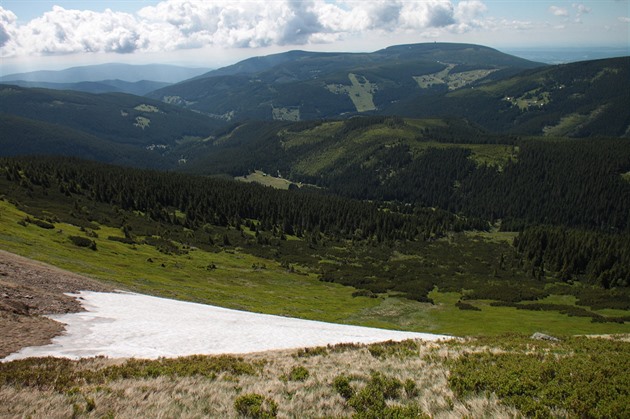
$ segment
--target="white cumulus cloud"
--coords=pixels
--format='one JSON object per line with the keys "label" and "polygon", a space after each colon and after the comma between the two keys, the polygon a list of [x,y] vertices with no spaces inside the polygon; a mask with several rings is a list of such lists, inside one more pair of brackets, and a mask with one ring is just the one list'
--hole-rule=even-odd
{"label": "white cumulus cloud", "polygon": [[136,51],[166,51],[212,46],[232,48],[251,48],[275,45],[302,45],[312,43],[331,42],[348,36],[393,33],[465,32],[483,26],[482,15],[487,9],[481,0],[452,1],[448,0],[379,0],[369,1],[341,0],[334,2],[322,0],[165,0],[153,6],[145,7],[133,14],[112,11],[96,12],[84,10],[72,10],[54,6],[52,10],[25,24],[19,24],[16,15],[0,6],[0,56],[41,55],[88,52],[132,53]]}
{"label": "white cumulus cloud", "polygon": [[580,16],[584,14],[587,14],[591,12],[591,8],[588,7],[581,3],[573,3],[572,6],[576,11],[579,17]]}
{"label": "white cumulus cloud", "polygon": [[568,9],[556,6],[550,6],[549,9],[550,13],[551,13],[556,16],[563,17],[568,17],[569,13]]}
{"label": "white cumulus cloud", "polygon": [[15,23],[17,19],[16,15],[9,10],[5,10],[0,5],[0,48],[4,47],[9,44],[9,43],[15,35]]}

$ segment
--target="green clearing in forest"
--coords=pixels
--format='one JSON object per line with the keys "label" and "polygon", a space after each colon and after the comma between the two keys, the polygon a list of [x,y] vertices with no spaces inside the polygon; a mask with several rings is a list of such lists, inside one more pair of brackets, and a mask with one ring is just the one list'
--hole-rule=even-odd
{"label": "green clearing in forest", "polygon": [[343,135],[338,134],[345,128],[342,122],[325,122],[313,128],[297,132],[283,130],[280,134],[283,148],[290,152],[309,145],[308,152],[297,153],[293,169],[296,173],[311,176],[316,176],[340,166],[340,162],[356,161],[362,164],[369,164],[373,158],[374,150],[380,147],[390,147],[396,145],[407,145],[414,159],[431,148],[464,148],[471,151],[470,158],[479,165],[484,164],[501,168],[510,160],[516,160],[518,156],[518,147],[506,144],[468,144],[448,143],[436,141],[427,130],[444,127],[444,121],[437,119],[406,119],[404,125],[392,126],[385,124],[372,125],[369,129],[353,131]]}
{"label": "green clearing in forest", "polygon": [[269,186],[274,188],[279,189],[287,190],[293,182],[283,178],[279,177],[272,176],[261,171],[257,170],[247,175],[236,177],[235,179],[242,182],[251,183],[257,183],[264,186]]}
{"label": "green clearing in forest", "polygon": [[352,85],[327,85],[326,88],[333,93],[338,94],[347,94],[355,106],[357,112],[363,112],[375,110],[376,107],[373,101],[373,95],[377,89],[377,85],[370,83],[365,77],[352,73],[347,74]]}

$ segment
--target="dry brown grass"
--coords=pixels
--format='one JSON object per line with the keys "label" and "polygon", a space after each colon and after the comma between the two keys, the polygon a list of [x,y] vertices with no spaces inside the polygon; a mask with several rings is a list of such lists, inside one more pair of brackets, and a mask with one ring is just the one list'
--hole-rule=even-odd
{"label": "dry brown grass", "polygon": [[[388,403],[402,405],[416,404],[426,414],[436,418],[475,417],[513,417],[517,415],[513,409],[500,405],[496,399],[480,397],[458,400],[447,386],[448,373],[444,360],[457,355],[457,350],[444,348],[442,344],[419,342],[412,351],[374,356],[366,345],[337,350],[329,349],[313,356],[299,356],[297,351],[268,352],[245,356],[244,361],[254,363],[264,360],[264,366],[257,375],[231,375],[224,372],[214,379],[198,377],[160,377],[148,379],[122,379],[99,384],[86,384],[63,391],[43,390],[5,386],[0,389],[0,417],[29,417],[66,418],[74,415],[81,417],[117,417],[188,418],[209,417],[238,418],[233,401],[241,394],[256,393],[274,400],[278,405],[278,417],[314,418],[319,417],[351,417],[354,411],[332,386],[333,379],[341,374],[352,378],[352,385],[359,390],[366,385],[373,370],[401,381],[412,380],[416,385],[417,393]],[[73,368],[83,370],[97,370],[113,364],[121,364],[121,360],[89,359],[73,362]],[[287,377],[294,366],[302,366],[308,370],[308,377],[302,381],[292,381]]]}

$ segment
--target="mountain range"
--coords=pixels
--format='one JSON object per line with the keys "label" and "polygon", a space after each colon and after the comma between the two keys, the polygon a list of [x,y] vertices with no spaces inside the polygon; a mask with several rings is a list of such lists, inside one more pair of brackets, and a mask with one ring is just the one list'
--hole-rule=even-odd
{"label": "mountain range", "polygon": [[31,88],[42,88],[58,90],[71,90],[89,93],[115,93],[113,92],[133,94],[140,96],[144,95],[152,91],[169,85],[169,83],[144,80],[132,82],[117,79],[115,80],[85,81],[70,83],[59,83],[39,81],[26,81],[20,80],[7,82],[13,85]]}
{"label": "mountain range", "polygon": [[[228,173],[241,176],[256,168],[287,171],[289,162],[312,161],[315,154],[329,160],[319,166],[354,161],[372,148],[341,147],[354,133],[334,124],[323,124],[314,134],[308,128],[308,121],[341,120],[354,117],[397,116],[406,119],[401,126],[379,124],[382,135],[390,139],[396,136],[409,146],[417,139],[457,142],[507,142],[497,136],[591,137],[595,136],[626,137],[630,134],[630,114],[618,111],[630,104],[630,57],[588,61],[559,65],[547,65],[522,59],[479,45],[431,43],[395,46],[371,53],[323,53],[295,51],[248,59],[227,67],[207,72],[148,93],[144,96],[115,93],[98,94],[5,85],[0,88],[3,99],[1,105],[3,154],[32,153],[59,153],[84,157],[96,156],[105,162],[120,162],[121,144],[133,159],[121,159],[129,164],[144,167],[178,168],[202,173]],[[134,86],[145,91],[156,85],[151,82],[111,81],[83,82],[95,89],[104,84],[116,88]],[[159,66],[146,66],[129,71],[130,80],[140,70],[160,70]],[[292,132],[292,144],[302,144],[288,152],[285,132]],[[98,66],[89,78],[98,79],[109,66]],[[87,71],[79,68],[64,73],[66,77]],[[317,170],[294,171],[308,177]],[[46,132],[61,133],[71,129],[72,134],[52,136]],[[326,129],[330,130],[331,139],[320,137]],[[372,138],[368,142],[378,146],[380,140]],[[343,157],[350,150],[355,150],[353,156]],[[59,147],[63,141],[74,146]],[[250,153],[253,146],[260,152]]]}
{"label": "mountain range", "polygon": [[[241,357],[199,355],[118,363],[40,358],[0,362],[0,400],[0,416],[132,416],[155,416],[272,417],[355,416],[359,417],[512,416],[630,417],[628,370],[630,302],[630,57],[552,65],[528,61],[475,45],[433,43],[396,46],[369,54],[290,52],[251,59],[139,95],[98,89],[152,87],[143,81],[100,80],[46,85],[57,89],[0,84],[0,333],[0,357],[27,346],[46,344],[63,329],[38,313],[66,313],[84,307],[64,292],[120,290],[287,317],[466,337],[428,345],[413,341],[320,346]],[[8,254],[40,260],[91,278],[81,277]],[[82,86],[97,93],[69,90]]]}
{"label": "mountain range", "polygon": [[127,93],[141,96],[158,89],[196,76],[208,72],[207,68],[190,68],[178,66],[157,64],[143,65],[135,65],[115,63],[75,67],[57,71],[39,71],[11,74],[0,77],[0,83],[7,83],[24,87],[36,87],[60,90],[72,90],[93,93],[103,93],[114,92]]}
{"label": "mountain range", "polygon": [[[222,126],[221,122],[193,111],[143,97],[120,93],[92,94],[67,90],[32,89],[9,85],[0,85],[0,142],[2,146],[2,155],[31,154],[61,154],[141,167],[169,168],[176,167],[180,157],[172,152],[180,144],[185,144],[190,138],[200,141]],[[168,156],[168,165],[164,161],[164,156]]]}
{"label": "mountain range", "polygon": [[398,115],[412,117],[452,117],[465,118],[495,132],[534,135],[566,135],[579,137],[592,135],[625,136],[630,121],[618,108],[630,102],[630,57],[624,57],[551,66],[525,60],[483,46],[464,44],[431,43],[395,46],[371,53],[360,54],[293,51],[269,56],[252,58],[152,92],[146,96],[202,112],[214,118],[235,121],[248,119],[298,121],[318,119],[343,118],[355,115]]}
{"label": "mountain range", "polygon": [[370,53],[319,53],[295,51],[264,57],[253,58],[153,92],[148,96],[229,120],[257,119],[298,120],[329,118],[365,113],[388,113],[392,105],[419,95],[428,97],[484,81],[504,78],[523,70],[538,67],[543,65],[501,53],[489,48],[475,45],[435,43],[397,46]]}
{"label": "mountain range", "polygon": [[58,83],[97,82],[104,80],[120,80],[128,82],[136,82],[144,80],[150,80],[165,83],[174,83],[206,73],[209,69],[199,68],[190,68],[172,65],[159,64],[137,65],[118,63],[108,63],[95,65],[74,67],[58,71],[47,70],[10,74],[0,77],[0,82],[4,83],[16,81],[35,82]]}

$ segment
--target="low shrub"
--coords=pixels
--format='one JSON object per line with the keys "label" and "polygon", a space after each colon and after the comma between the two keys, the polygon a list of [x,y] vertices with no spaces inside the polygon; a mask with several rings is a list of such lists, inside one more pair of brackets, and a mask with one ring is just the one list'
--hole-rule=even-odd
{"label": "low shrub", "polygon": [[627,373],[630,356],[630,343],[626,342],[589,338],[570,338],[559,343],[548,343],[536,342],[537,346],[548,348],[544,351],[531,351],[531,339],[510,339],[509,352],[499,353],[482,352],[464,355],[450,362],[449,386],[459,398],[478,393],[494,393],[505,404],[517,407],[525,416],[550,417],[554,411],[565,410],[569,417],[630,417],[630,405],[626,402],[630,391],[630,379]]}
{"label": "low shrub", "polygon": [[31,358],[4,363],[0,363],[0,386],[11,385],[21,387],[29,387],[46,390],[64,391],[85,384],[103,384],[107,382],[122,379],[166,377],[178,377],[201,376],[214,379],[221,373],[227,373],[235,376],[242,375],[255,375],[262,367],[262,363],[249,363],[238,357],[224,355],[220,356],[211,356],[193,355],[195,356],[149,360],[131,359],[124,363],[94,370],[81,369],[78,363],[62,358]]}
{"label": "low shrub", "polygon": [[299,349],[296,354],[295,357],[304,357],[323,356],[328,355],[328,351],[326,347],[306,347],[308,348]]}
{"label": "low shrub", "polygon": [[276,402],[259,394],[253,393],[242,395],[237,398],[234,403],[234,408],[239,414],[248,418],[257,419],[275,418],[277,416],[278,406]]}
{"label": "low shrub", "polygon": [[418,355],[418,346],[416,342],[412,340],[406,340],[402,341],[389,341],[367,345],[367,348],[371,355],[377,358],[383,358],[395,356],[401,358],[416,356]]}
{"label": "low shrub", "polygon": [[131,245],[136,243],[133,239],[125,237],[110,236],[109,235],[107,239],[111,241],[121,242],[122,243]]}
{"label": "low shrub", "polygon": [[416,383],[412,379],[408,379],[403,383],[403,387],[407,396],[407,397],[412,398],[418,396],[419,392]]}
{"label": "low shrub", "polygon": [[36,225],[41,228],[46,229],[53,229],[55,228],[54,224],[50,223],[49,222],[37,219],[29,219],[29,223],[30,222]]}
{"label": "low shrub", "polygon": [[461,310],[480,311],[481,311],[481,309],[469,303],[464,302],[460,300],[459,299],[455,305],[457,307]]}
{"label": "low shrub", "polygon": [[296,366],[291,369],[291,370],[287,378],[291,381],[304,381],[310,376],[309,370],[302,366]]}
{"label": "low shrub", "polygon": [[401,400],[403,388],[408,398],[416,397],[419,393],[415,381],[408,379],[403,383],[398,379],[387,376],[379,372],[373,371],[369,380],[364,387],[358,390],[351,385],[351,380],[348,376],[342,375],[335,377],[332,384],[334,390],[346,400],[349,406],[355,410],[354,418],[422,418],[426,417],[418,406],[413,404],[404,405],[388,405],[388,400]]}
{"label": "low shrub", "polygon": [[88,238],[80,236],[69,236],[69,238],[73,244],[79,247],[84,247],[96,251],[97,249],[96,243],[92,240]]}
{"label": "low shrub", "polygon": [[348,399],[348,405],[352,407],[357,411],[354,417],[363,418],[372,418],[393,417],[386,403],[387,400],[396,400],[400,398],[403,384],[399,379],[386,376],[379,372],[372,372],[370,379],[365,387],[358,391],[355,391],[353,396]]}
{"label": "low shrub", "polygon": [[215,378],[218,374],[225,372],[234,375],[255,375],[257,371],[257,366],[251,363],[246,362],[241,358],[227,355],[217,356],[211,356],[193,355],[193,356],[174,358],[163,358],[156,360],[142,360],[132,359],[121,365],[109,367],[103,370],[102,374],[111,379],[142,378],[165,376],[203,376],[211,378]]}
{"label": "low shrub", "polygon": [[350,378],[344,375],[340,375],[335,377],[332,384],[333,389],[342,397],[347,400],[354,396],[354,390],[350,383]]}
{"label": "low shrub", "polygon": [[604,316],[577,306],[560,304],[538,303],[513,303],[497,301],[490,303],[491,306],[508,307],[513,307],[519,310],[542,311],[558,311],[559,313],[577,317],[590,317],[593,322],[598,322],[602,323],[606,322],[623,323],[630,320],[630,318],[626,316],[618,317],[612,317]]}
{"label": "low shrub", "polygon": [[74,363],[69,359],[48,357],[46,358],[29,358],[10,362],[0,363],[0,387],[8,386],[25,387],[34,388],[40,390],[50,390],[63,391],[81,384],[84,382],[83,377],[74,368]]}
{"label": "low shrub", "polygon": [[360,289],[356,291],[355,290],[352,294],[352,297],[360,297],[377,298],[378,296],[371,291],[366,289]]}

